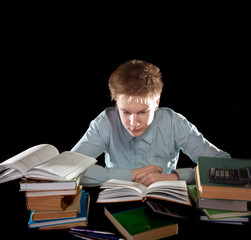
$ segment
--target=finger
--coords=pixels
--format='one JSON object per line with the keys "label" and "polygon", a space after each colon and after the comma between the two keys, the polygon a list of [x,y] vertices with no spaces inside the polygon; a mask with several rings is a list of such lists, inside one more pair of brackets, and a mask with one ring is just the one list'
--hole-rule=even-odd
{"label": "finger", "polygon": [[152,170],[156,171],[160,173],[164,172],[162,171],[164,170],[160,167],[155,165],[150,165],[152,166]]}

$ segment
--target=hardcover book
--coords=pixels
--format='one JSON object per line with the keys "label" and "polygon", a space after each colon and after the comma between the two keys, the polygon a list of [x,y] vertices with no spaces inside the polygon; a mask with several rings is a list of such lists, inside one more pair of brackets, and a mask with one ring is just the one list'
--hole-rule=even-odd
{"label": "hardcover book", "polygon": [[118,211],[115,206],[109,206],[105,206],[104,209],[105,214],[107,217],[126,239],[131,240],[143,240],[158,239],[175,235],[178,233],[178,224],[175,222],[167,218],[154,218],[149,216],[147,212],[147,206],[140,206],[135,208]]}
{"label": "hardcover book", "polygon": [[80,190],[79,192],[70,204],[63,210],[56,210],[58,211],[53,210],[49,211],[43,210],[34,210],[31,215],[31,217],[33,221],[42,220],[56,219],[65,218],[76,217],[77,215],[80,211],[80,201],[82,193]]}
{"label": "hardcover book", "polygon": [[196,171],[195,170],[196,183],[199,196],[202,198],[220,199],[237,200],[251,201],[251,184],[242,185],[238,185],[222,184],[210,182],[208,181],[209,169],[212,168],[236,168],[251,167],[251,159],[222,158],[208,157],[199,157],[197,166],[195,167]]}
{"label": "hardcover book", "polygon": [[53,145],[47,144],[39,144],[28,149],[8,159],[0,164],[0,183],[20,178],[30,178],[50,180],[57,181],[70,181],[77,177],[91,166],[97,162],[97,160],[88,156],[74,152],[69,151],[65,151],[61,153]]}
{"label": "hardcover book", "polygon": [[175,202],[188,205],[192,205],[188,193],[186,183],[185,181],[161,181],[154,183],[147,187],[139,183],[128,181],[112,179],[105,182],[101,185],[101,189],[103,189],[99,194],[97,201],[98,203],[113,202],[121,202],[143,200],[146,198],[154,198],[168,201]]}
{"label": "hardcover book", "polygon": [[70,218],[55,219],[43,220],[38,220],[36,221],[32,220],[32,216],[34,211],[31,211],[30,217],[28,223],[28,227],[31,228],[37,228],[46,227],[50,228],[50,227],[54,228],[59,227],[60,229],[60,226],[63,227],[62,225],[67,225],[71,226],[75,224],[75,226],[82,225],[84,222],[84,225],[86,225],[85,223],[87,220],[89,205],[90,198],[89,193],[82,191],[80,203],[80,211],[76,217]]}
{"label": "hardcover book", "polygon": [[233,200],[217,199],[205,198],[201,198],[197,193],[196,185],[188,185],[188,192],[192,199],[196,202],[197,206],[197,207],[202,208],[213,209],[217,210],[236,211],[242,211],[244,212],[249,210],[250,208],[251,210],[251,202],[247,201],[239,200]]}
{"label": "hardcover book", "polygon": [[41,191],[60,190],[76,190],[80,183],[80,176],[78,177],[73,179],[69,181],[52,181],[48,180],[30,179],[25,179],[27,178],[22,179],[19,183],[20,187],[20,191],[37,191],[41,192]]}

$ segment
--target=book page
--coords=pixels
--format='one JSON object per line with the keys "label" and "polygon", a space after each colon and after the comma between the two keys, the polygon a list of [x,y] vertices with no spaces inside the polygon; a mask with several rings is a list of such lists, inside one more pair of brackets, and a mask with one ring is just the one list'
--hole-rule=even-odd
{"label": "book page", "polygon": [[168,200],[185,204],[190,205],[191,203],[188,195],[187,186],[185,181],[160,181],[154,183],[149,186],[147,191],[146,192],[146,197],[151,197]]}
{"label": "book page", "polygon": [[53,146],[49,144],[41,144],[30,148],[12,157],[5,161],[0,164],[0,171],[6,169],[10,168],[12,169],[16,169],[20,171],[24,174],[26,172],[30,169],[38,165],[59,154],[58,150]]}
{"label": "book page", "polygon": [[71,180],[76,177],[78,176],[84,171],[92,165],[96,163],[98,161],[94,158],[93,158],[74,152],[66,151],[62,153],[39,165],[35,167],[27,172],[26,177],[31,178],[37,178],[55,180],[64,181]]}
{"label": "book page", "polygon": [[102,184],[101,188],[107,188],[122,187],[129,188],[134,190],[141,194],[141,195],[144,194],[147,189],[148,188],[139,183],[135,182],[128,181],[115,179],[111,179]]}

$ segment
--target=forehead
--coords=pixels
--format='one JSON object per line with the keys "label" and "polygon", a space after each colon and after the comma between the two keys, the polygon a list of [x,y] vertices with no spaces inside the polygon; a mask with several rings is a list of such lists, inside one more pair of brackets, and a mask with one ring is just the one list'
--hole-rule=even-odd
{"label": "forehead", "polygon": [[124,103],[122,104],[138,103],[144,105],[151,105],[154,101],[155,100],[150,98],[139,96],[131,96],[124,94],[122,94],[117,97],[117,102]]}
{"label": "forehead", "polygon": [[118,108],[132,112],[140,111],[145,110],[151,108],[154,104],[154,100],[152,99],[147,99],[140,97],[136,97],[138,96],[133,97],[126,95],[119,95],[119,96],[117,99],[117,104]]}

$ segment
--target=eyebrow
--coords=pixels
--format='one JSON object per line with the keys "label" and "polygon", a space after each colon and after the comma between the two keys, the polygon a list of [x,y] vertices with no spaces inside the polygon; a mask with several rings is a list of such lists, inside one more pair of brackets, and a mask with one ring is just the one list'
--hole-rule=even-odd
{"label": "eyebrow", "polygon": [[[146,112],[150,110],[150,108],[145,108],[147,109],[144,109],[140,111],[136,112],[137,113]],[[125,109],[121,108],[119,108],[120,110],[126,112],[131,113],[131,112]]]}

